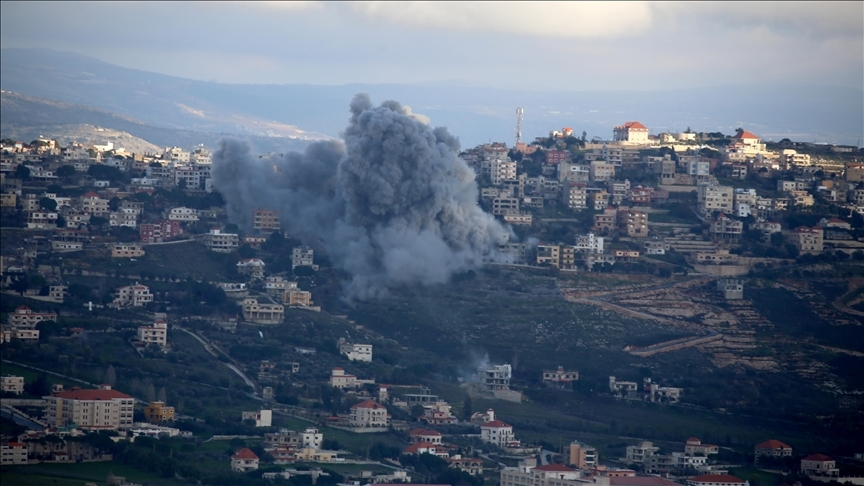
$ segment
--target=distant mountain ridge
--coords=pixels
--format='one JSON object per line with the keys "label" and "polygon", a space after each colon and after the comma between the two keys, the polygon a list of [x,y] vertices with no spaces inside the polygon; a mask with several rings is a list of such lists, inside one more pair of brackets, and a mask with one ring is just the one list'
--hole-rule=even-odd
{"label": "distant mountain ridge", "polygon": [[434,126],[446,126],[468,146],[493,140],[512,143],[515,133],[515,109],[524,108],[523,133],[528,140],[568,125],[578,133],[586,131],[589,137],[611,138],[612,126],[638,119],[654,133],[685,130],[734,132],[740,126],[768,139],[790,138],[797,141],[855,144],[864,136],[864,90],[828,86],[782,85],[730,86],[662,91],[574,91],[542,92],[450,86],[374,85],[353,84],[341,86],[223,84],[192,80],[115,66],[90,57],[41,49],[3,49],[0,58],[0,87],[25,94],[91,106],[134,118],[152,126],[207,132],[223,132],[263,137],[274,136],[309,138],[338,137],[348,117],[348,103],[356,92],[368,92],[376,102],[393,98],[430,117]]}

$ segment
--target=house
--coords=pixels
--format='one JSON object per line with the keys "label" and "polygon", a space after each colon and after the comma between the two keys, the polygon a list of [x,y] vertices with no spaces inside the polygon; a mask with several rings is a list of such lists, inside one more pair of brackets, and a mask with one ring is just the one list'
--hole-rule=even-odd
{"label": "house", "polygon": [[829,218],[831,219],[826,218],[820,219],[818,226],[822,228],[852,230],[851,224],[836,217]]}
{"label": "house", "polygon": [[113,302],[108,306],[113,308],[134,307],[143,306],[153,302],[153,296],[150,292],[149,287],[136,283],[133,285],[121,287],[117,289],[117,295]]}
{"label": "house", "polygon": [[557,388],[567,389],[572,388],[573,381],[577,381],[579,379],[579,375],[578,371],[565,371],[562,365],[555,370],[544,370],[543,373],[542,380],[545,385]]}
{"label": "house", "polygon": [[210,250],[216,252],[227,253],[236,250],[239,246],[239,235],[231,233],[222,233],[219,229],[213,228],[206,234],[200,236],[201,242]]}
{"label": "house", "polygon": [[344,338],[340,338],[338,342],[339,350],[340,354],[345,355],[350,360],[355,361],[372,362],[372,344],[355,344],[347,342]]}
{"label": "house", "polygon": [[716,454],[720,451],[717,445],[707,444],[702,444],[698,438],[690,437],[685,443],[684,453],[688,455],[698,455],[707,456],[711,454]]}
{"label": "house", "polygon": [[349,422],[352,427],[363,428],[384,428],[389,426],[390,422],[390,416],[387,412],[386,407],[372,400],[366,400],[352,406],[350,410],[350,415]]}
{"label": "house", "polygon": [[24,392],[24,378],[19,376],[3,375],[0,379],[0,390],[4,393],[11,393],[15,394],[20,395]]}
{"label": "house", "polygon": [[643,243],[644,249],[644,253],[647,255],[662,255],[670,250],[670,244],[663,240],[648,240]]}
{"label": "house", "polygon": [[629,463],[644,463],[646,458],[654,455],[659,451],[659,447],[654,446],[652,442],[648,441],[642,441],[639,445],[633,446],[627,446],[626,451],[626,461]]}
{"label": "house", "polygon": [[634,396],[638,389],[638,385],[636,382],[624,381],[618,381],[615,376],[609,376],[609,385],[610,391],[613,395],[624,396]]}
{"label": "house", "polygon": [[0,462],[3,466],[12,465],[23,465],[28,464],[28,447],[25,443],[11,441],[0,444]]}
{"label": "house", "polygon": [[248,448],[242,448],[233,455],[231,457],[231,470],[243,473],[258,470],[259,460],[257,455]]}
{"label": "house", "polygon": [[519,444],[515,438],[512,425],[499,420],[494,420],[481,425],[481,441],[492,444],[502,448],[511,445]]}
{"label": "house", "polygon": [[28,307],[23,305],[16,308],[13,313],[8,315],[8,321],[11,326],[17,328],[30,329],[34,329],[39,322],[46,321],[57,321],[57,313],[53,312],[44,312],[40,313],[34,312]]}
{"label": "house", "polygon": [[247,322],[255,324],[281,324],[284,320],[284,307],[280,304],[275,304],[259,303],[258,298],[246,298],[242,301],[243,317]]}
{"label": "house", "polygon": [[422,442],[416,442],[403,449],[402,453],[408,455],[414,455],[429,454],[444,458],[449,458],[449,453],[446,448],[441,446],[441,444],[434,444],[420,441]]}
{"label": "house", "polygon": [[818,253],[823,251],[823,230],[820,226],[813,227],[801,226],[786,234],[790,241],[800,252]]}
{"label": "house", "polygon": [[604,230],[614,230],[617,222],[617,209],[611,206],[604,209],[602,214],[594,215],[594,224],[591,230],[600,232]]}
{"label": "house", "polygon": [[114,227],[126,227],[134,229],[138,227],[138,216],[139,214],[130,209],[122,209],[109,213],[108,217],[109,221],[109,226]]}
{"label": "house", "polygon": [[598,458],[596,448],[578,441],[574,441],[570,444],[569,449],[568,464],[569,464],[580,469],[591,469],[596,467]]}
{"label": "house", "polygon": [[623,142],[631,144],[649,144],[649,139],[648,134],[649,130],[646,126],[637,121],[630,121],[613,128],[613,140],[617,142]]}
{"label": "house", "polygon": [[144,409],[144,414],[148,422],[153,423],[157,423],[171,421],[175,420],[175,407],[167,407],[162,401],[155,401],[149,403]]}
{"label": "house", "polygon": [[248,420],[254,420],[254,427],[268,427],[272,426],[272,410],[261,410],[257,411],[243,411],[241,417],[244,422]]}
{"label": "house", "polygon": [[357,376],[345,373],[344,369],[340,367],[336,367],[331,370],[330,385],[333,387],[341,389],[348,388],[352,388],[357,386]]}
{"label": "house", "polygon": [[715,239],[730,240],[739,239],[743,231],[743,222],[741,221],[732,219],[722,213],[720,213],[715,221],[711,223],[710,232]]}
{"label": "house", "polygon": [[836,461],[825,455],[817,453],[806,457],[801,460],[801,472],[808,476],[812,477],[839,478],[839,470],[836,466]]}
{"label": "house", "polygon": [[137,258],[145,255],[145,252],[141,245],[128,243],[118,243],[110,246],[112,258]]}
{"label": "house", "polygon": [[127,429],[133,425],[133,416],[134,398],[115,390],[107,385],[101,385],[99,389],[81,389],[76,387],[66,391],[62,391],[43,397],[44,404],[44,420],[49,426],[58,427],[65,427],[75,423],[78,428],[92,430],[110,430]]}
{"label": "house", "polygon": [[160,348],[164,348],[167,344],[167,335],[168,325],[166,321],[159,319],[154,322],[151,326],[139,326],[137,332],[137,341],[141,343],[145,346],[152,344],[157,344]]}
{"label": "house", "polygon": [[253,212],[253,230],[260,231],[272,232],[281,230],[280,212],[275,210],[255,209]]}
{"label": "house", "polygon": [[490,391],[501,390],[509,390],[509,386],[512,375],[512,367],[508,364],[501,365],[495,365],[488,368],[481,369],[485,389]]}
{"label": "house", "polygon": [[791,457],[792,453],[792,447],[775,439],[771,439],[756,445],[754,449],[754,456],[757,462],[758,462],[759,457]]}
{"label": "house", "polygon": [[479,458],[463,458],[459,453],[449,458],[446,458],[449,464],[449,467],[456,468],[475,476],[479,476],[483,474],[483,460]]}
{"label": "house", "polygon": [[433,444],[438,445],[442,445],[442,434],[437,431],[424,429],[420,428],[421,429],[413,429],[407,432],[413,442],[424,442]]}
{"label": "house", "polygon": [[621,206],[617,212],[617,224],[620,229],[626,232],[629,237],[648,237],[648,211],[632,208],[625,207]]}
{"label": "house", "polygon": [[109,213],[109,201],[100,197],[99,195],[92,191],[84,194],[80,200],[80,206],[81,210],[94,216],[102,216]]}
{"label": "house", "polygon": [[260,258],[251,258],[240,260],[236,265],[238,272],[242,275],[246,275],[252,278],[257,278],[259,279],[264,278],[265,263]]}
{"label": "house", "polygon": [[725,474],[708,474],[689,478],[687,481],[687,486],[748,486],[748,482],[731,475]]}
{"label": "house", "polygon": [[166,215],[168,220],[172,221],[187,222],[197,222],[199,219],[198,211],[196,209],[184,207],[177,207],[169,210]]}

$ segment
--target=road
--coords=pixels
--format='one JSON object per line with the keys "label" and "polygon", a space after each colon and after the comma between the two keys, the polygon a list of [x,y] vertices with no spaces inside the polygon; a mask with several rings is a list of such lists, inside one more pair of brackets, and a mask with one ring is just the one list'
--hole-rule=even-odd
{"label": "road", "polygon": [[[257,396],[258,388],[257,384],[247,375],[243,371],[233,364],[219,361],[224,365],[230,369],[243,379],[246,384],[252,388],[253,392],[253,396]],[[218,354],[215,347],[206,340],[197,334],[184,328],[175,325],[173,328],[184,332],[190,335],[200,342],[205,349],[213,356],[218,358]]]}

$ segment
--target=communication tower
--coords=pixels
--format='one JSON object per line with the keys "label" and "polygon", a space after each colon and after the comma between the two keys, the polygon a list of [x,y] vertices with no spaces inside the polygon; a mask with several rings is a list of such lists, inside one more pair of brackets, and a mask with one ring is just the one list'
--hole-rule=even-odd
{"label": "communication tower", "polygon": [[516,144],[521,143],[521,126],[523,115],[523,110],[521,107],[516,110],[517,117],[516,130],[516,134],[515,138]]}

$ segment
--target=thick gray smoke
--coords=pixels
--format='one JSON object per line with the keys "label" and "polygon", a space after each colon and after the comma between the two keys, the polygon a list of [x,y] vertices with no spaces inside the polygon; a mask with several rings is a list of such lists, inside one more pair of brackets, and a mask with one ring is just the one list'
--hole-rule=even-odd
{"label": "thick gray smoke", "polygon": [[431,128],[422,117],[393,101],[384,102],[380,107],[373,107],[367,95],[359,93],[350,104],[352,116],[344,133],[344,143],[322,142],[312,144],[304,152],[261,158],[251,156],[247,145],[231,140],[223,140],[213,157],[213,183],[226,199],[229,219],[250,231],[253,209],[260,208],[281,210],[283,228],[304,239],[306,243],[324,249],[334,264],[350,273],[353,278],[346,285],[346,297],[363,300],[387,295],[388,290],[406,285],[444,283],[454,273],[477,265],[486,259],[498,259],[497,245],[508,239],[511,231],[477,206],[478,191],[473,170],[457,157],[458,141],[443,128]]}

